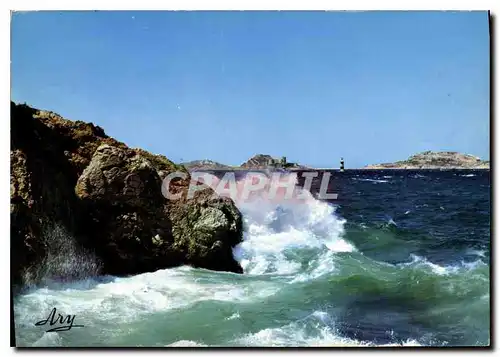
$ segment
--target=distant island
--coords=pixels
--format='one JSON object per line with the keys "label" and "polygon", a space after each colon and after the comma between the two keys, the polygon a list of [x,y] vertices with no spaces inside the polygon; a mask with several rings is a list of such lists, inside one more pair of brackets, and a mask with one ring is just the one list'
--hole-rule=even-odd
{"label": "distant island", "polygon": [[308,167],[300,165],[296,163],[287,161],[286,157],[276,158],[266,154],[259,154],[255,155],[239,166],[232,166],[223,164],[210,160],[197,160],[181,163],[184,167],[190,171],[203,170],[234,170],[263,169],[281,168],[284,169],[308,169]]}
{"label": "distant island", "polygon": [[478,157],[472,155],[455,152],[441,152],[425,151],[411,156],[406,160],[389,163],[374,164],[365,166],[364,169],[490,169],[490,161],[482,160]]}
{"label": "distant island", "polygon": [[278,158],[273,158],[272,156],[268,155],[261,154],[257,154],[241,165],[240,167],[244,169],[264,169],[273,168],[296,169],[307,169],[307,167],[298,164],[293,162],[288,162],[285,156]]}
{"label": "distant island", "polygon": [[226,165],[210,160],[195,160],[193,161],[192,161],[180,163],[182,165],[187,169],[190,170],[201,170],[205,169],[205,170],[209,169],[213,170],[214,169],[231,169],[234,167]]}

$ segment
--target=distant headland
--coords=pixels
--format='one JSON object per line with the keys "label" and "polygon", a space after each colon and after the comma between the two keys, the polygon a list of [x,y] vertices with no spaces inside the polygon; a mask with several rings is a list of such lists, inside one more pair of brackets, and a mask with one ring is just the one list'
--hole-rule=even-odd
{"label": "distant headland", "polygon": [[362,169],[490,169],[490,161],[482,160],[478,157],[472,155],[455,152],[440,152],[426,151],[410,156],[407,160],[397,161],[393,163],[385,163],[369,165],[366,166]]}

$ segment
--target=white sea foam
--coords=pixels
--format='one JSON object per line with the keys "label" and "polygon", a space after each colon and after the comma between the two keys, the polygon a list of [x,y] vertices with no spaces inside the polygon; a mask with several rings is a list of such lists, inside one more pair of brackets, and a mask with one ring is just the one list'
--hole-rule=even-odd
{"label": "white sea foam", "polygon": [[484,250],[480,250],[469,248],[468,248],[465,253],[465,254],[470,255],[474,255],[485,258],[486,251]]}
{"label": "white sea foam", "polygon": [[56,347],[61,346],[62,339],[58,332],[45,332],[33,345],[32,347]]}
{"label": "white sea foam", "polygon": [[398,226],[398,224],[391,218],[389,218],[387,222],[388,225]]}
{"label": "white sea foam", "polygon": [[308,346],[306,347],[366,347],[389,346],[421,346],[416,340],[408,340],[402,343],[394,343],[378,345],[368,341],[361,341],[341,336],[336,330],[334,321],[326,312],[320,311],[315,311],[306,318],[281,327],[269,328],[263,329],[255,333],[250,333],[235,340],[236,345],[249,346],[278,347]]}
{"label": "white sea foam", "polygon": [[[57,290],[46,288],[37,289],[19,297],[19,301],[15,307],[18,324],[30,324],[50,311],[55,305],[61,313],[77,315],[79,319],[91,319],[95,325],[96,320],[121,324],[135,321],[142,316],[184,307],[203,300],[212,300],[238,302],[246,302],[267,297],[279,290],[269,282],[249,281],[244,284],[235,284],[229,280],[219,281],[212,279],[197,277],[193,274],[195,270],[189,267],[180,267],[172,269],[162,270],[151,273],[140,274],[132,277],[116,278],[109,282],[99,283],[89,289],[76,289],[72,287]],[[208,275],[215,274],[207,271]]]}
{"label": "white sea foam", "polygon": [[418,267],[429,270],[438,275],[444,275],[459,274],[465,271],[470,271],[486,264],[480,260],[472,262],[466,262],[462,261],[459,263],[451,265],[446,265],[444,266],[430,262],[429,260],[423,257],[412,254],[411,257],[411,261],[407,263],[402,263],[398,266],[409,267]]}
{"label": "white sea foam", "polygon": [[288,328],[279,328],[265,329],[253,334],[250,334],[236,341],[244,346],[281,347],[370,347],[400,347],[421,346],[416,340],[410,339],[402,343],[391,343],[378,345],[368,341],[361,341],[340,336],[330,329],[326,328],[319,330],[317,335],[313,336],[308,336],[304,330],[298,330],[292,327]]}
{"label": "white sea foam", "polygon": [[413,174],[415,175],[411,175],[408,177],[415,178],[426,178],[426,177],[425,175],[417,174]]}
{"label": "white sea foam", "polygon": [[[234,249],[235,258],[239,260],[246,273],[254,275],[269,274],[289,275],[298,272],[302,267],[301,263],[295,260],[289,253],[297,249],[313,249],[321,251],[325,254],[329,252],[350,252],[356,250],[352,244],[342,239],[344,221],[335,215],[335,208],[331,205],[317,200],[308,192],[301,192],[306,198],[303,204],[296,204],[285,200],[279,203],[270,202],[264,199],[250,202],[241,202],[237,205],[243,214],[246,229],[243,242]],[[335,269],[331,266],[327,270]]]}
{"label": "white sea foam", "polygon": [[195,341],[187,340],[180,340],[165,346],[166,347],[206,347],[209,346]]}
{"label": "white sea foam", "polygon": [[297,274],[290,282],[290,284],[303,281],[312,280],[326,274],[331,273],[335,271],[335,256],[333,251],[327,251],[320,256],[319,259],[311,260],[308,265],[304,272]]}
{"label": "white sea foam", "polygon": [[240,314],[237,312],[235,313],[230,316],[225,319],[227,320],[233,320],[238,319],[240,318]]}
{"label": "white sea foam", "polygon": [[376,179],[371,179],[357,178],[353,178],[353,180],[359,181],[363,181],[377,183],[385,183],[389,182],[388,180]]}

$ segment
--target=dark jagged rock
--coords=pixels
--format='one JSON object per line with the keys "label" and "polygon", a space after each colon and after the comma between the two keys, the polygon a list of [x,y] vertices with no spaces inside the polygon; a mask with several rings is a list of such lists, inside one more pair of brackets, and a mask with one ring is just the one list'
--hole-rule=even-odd
{"label": "dark jagged rock", "polygon": [[232,255],[232,248],[242,240],[242,216],[230,199],[217,197],[208,186],[190,199],[168,200],[162,195],[161,182],[170,172],[179,171],[186,173],[187,178],[171,182],[171,190],[186,194],[190,179],[186,169],[159,155],[154,155],[141,149],[132,149],[105,134],[103,129],[90,123],[67,120],[52,112],[40,111],[27,106],[11,103],[11,222],[12,268],[14,283],[35,283],[43,278],[35,272],[40,264],[46,262],[48,256],[54,256],[53,231],[57,229],[59,243],[63,238],[74,240],[70,254],[94,255],[99,264],[95,264],[95,274],[133,274],[186,264],[209,269],[242,272]]}

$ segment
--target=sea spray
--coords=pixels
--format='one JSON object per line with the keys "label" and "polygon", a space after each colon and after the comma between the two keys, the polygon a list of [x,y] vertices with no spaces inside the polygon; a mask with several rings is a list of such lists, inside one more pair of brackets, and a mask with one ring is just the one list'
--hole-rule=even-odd
{"label": "sea spray", "polygon": [[34,264],[25,271],[23,276],[26,286],[54,284],[58,284],[71,281],[80,280],[98,275],[101,268],[101,264],[95,255],[82,247],[70,233],[61,224],[45,223],[43,227],[41,238],[46,248],[46,253],[44,257],[41,261]]}
{"label": "sea spray", "polygon": [[[293,274],[302,269],[303,261],[297,258],[296,249],[322,251],[326,254],[328,250],[337,251],[351,251],[355,250],[354,246],[342,239],[344,221],[340,219],[335,215],[333,206],[315,199],[310,192],[294,185],[296,193],[295,199],[291,198],[287,192],[290,183],[296,184],[297,180],[296,175],[281,174],[280,178],[283,190],[275,192],[274,200],[268,200],[268,185],[278,178],[274,176],[270,178],[253,191],[254,195],[252,200],[244,199],[237,201],[237,206],[243,213],[245,229],[244,241],[234,249],[235,258],[239,261],[246,273],[258,275],[263,274]],[[245,185],[248,175],[237,182],[238,193],[248,189]],[[218,178],[211,178],[207,181],[217,184]],[[266,179],[261,176],[259,179]]]}

